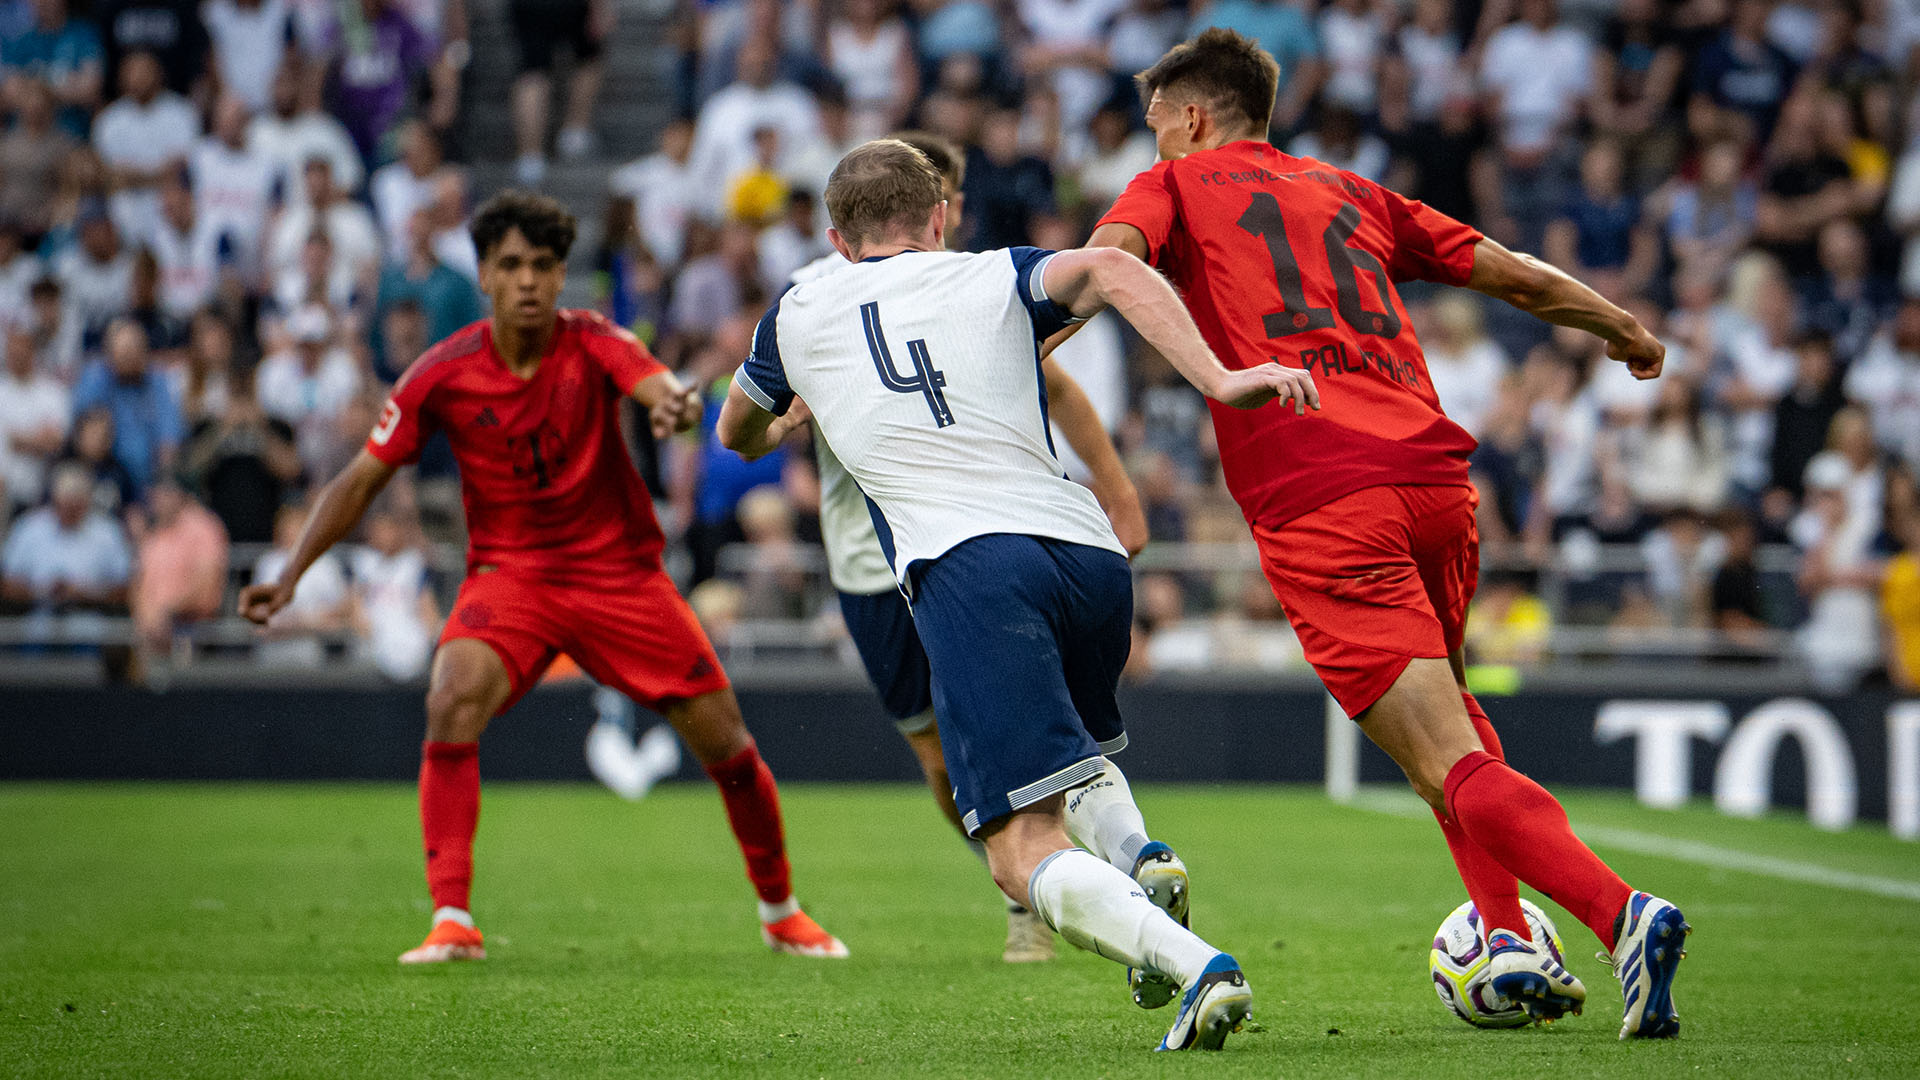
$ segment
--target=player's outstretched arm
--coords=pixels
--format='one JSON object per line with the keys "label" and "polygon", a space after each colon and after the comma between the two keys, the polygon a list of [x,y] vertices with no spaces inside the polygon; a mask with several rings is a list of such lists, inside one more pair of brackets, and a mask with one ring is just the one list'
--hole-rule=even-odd
{"label": "player's outstretched arm", "polygon": [[1506,302],[1545,321],[1586,331],[1606,340],[1610,358],[1625,363],[1635,378],[1647,381],[1660,375],[1666,348],[1631,315],[1564,271],[1531,255],[1513,252],[1491,239],[1481,239],[1475,247],[1473,271],[1468,287]]}
{"label": "player's outstretched arm", "polygon": [[1207,346],[1180,298],[1160,275],[1131,254],[1115,247],[1099,247],[1059,252],[1046,261],[1042,285],[1048,297],[1077,317],[1088,317],[1111,305],[1186,379],[1208,397],[1236,408],[1254,408],[1273,400],[1291,401],[1297,414],[1321,407],[1317,390],[1306,371],[1270,363],[1229,371]]}
{"label": "player's outstretched arm", "polygon": [[363,449],[320,493],[288,563],[277,581],[247,586],[241,592],[238,604],[239,613],[255,623],[264,624],[291,601],[297,581],[321,555],[351,532],[397,470]]}
{"label": "player's outstretched arm", "polygon": [[1130,558],[1138,553],[1148,541],[1147,523],[1136,490],[1092,402],[1076,381],[1056,362],[1047,358],[1042,364],[1051,416],[1069,445],[1090,470],[1090,487],[1107,515],[1115,533]]}
{"label": "player's outstretched arm", "polygon": [[784,415],[775,415],[751,399],[736,380],[731,386],[716,427],[716,433],[723,445],[750,462],[771,453],[797,428],[808,421],[811,415],[804,402],[795,397]]}

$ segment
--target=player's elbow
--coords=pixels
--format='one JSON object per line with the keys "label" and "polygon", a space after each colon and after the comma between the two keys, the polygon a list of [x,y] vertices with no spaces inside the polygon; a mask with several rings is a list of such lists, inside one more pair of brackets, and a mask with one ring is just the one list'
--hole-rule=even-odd
{"label": "player's elbow", "polygon": [[738,406],[734,401],[728,401],[723,407],[716,424],[715,434],[722,445],[750,462],[766,455],[770,448],[761,445],[764,440],[749,421],[748,410]]}

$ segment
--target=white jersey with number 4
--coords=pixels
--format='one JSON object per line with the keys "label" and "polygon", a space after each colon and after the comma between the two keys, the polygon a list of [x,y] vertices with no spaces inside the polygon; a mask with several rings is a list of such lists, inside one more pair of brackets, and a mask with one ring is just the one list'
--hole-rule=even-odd
{"label": "white jersey with number 4", "polygon": [[[866,596],[893,591],[897,588],[891,569],[877,537],[863,493],[820,433],[815,431],[815,447],[820,483],[820,525],[827,558],[829,577],[834,588],[843,593]],[[853,265],[836,252],[831,252],[794,271],[790,283],[795,286],[811,282]]]}
{"label": "white jersey with number 4", "polygon": [[1043,272],[1051,251],[1019,247],[979,253],[909,252],[854,264],[788,290],[759,323],[752,352],[735,379],[759,406],[783,415],[797,395],[812,408],[816,427],[868,499],[877,536],[897,580],[904,585],[913,563],[933,559],[972,537],[1001,533],[1041,536],[1124,552],[1092,492],[1064,477],[1049,432],[1037,344],[1074,320],[1044,293]]}

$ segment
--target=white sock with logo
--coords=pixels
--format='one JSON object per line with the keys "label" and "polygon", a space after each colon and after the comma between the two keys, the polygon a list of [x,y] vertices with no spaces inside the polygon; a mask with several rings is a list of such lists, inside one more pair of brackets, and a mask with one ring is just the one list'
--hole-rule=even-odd
{"label": "white sock with logo", "polygon": [[1149,901],[1131,877],[1086,851],[1075,848],[1058,851],[1044,859],[1029,878],[1031,907],[1072,944],[1129,966],[1149,969],[1175,978],[1183,987],[1191,984],[1219,951],[1174,921]]}
{"label": "white sock with logo", "polygon": [[1066,793],[1065,826],[1071,839],[1085,849],[1106,860],[1124,873],[1130,874],[1141,849],[1150,841],[1142,814],[1135,803],[1126,777],[1110,759],[1103,759],[1106,768],[1103,774],[1084,786]]}

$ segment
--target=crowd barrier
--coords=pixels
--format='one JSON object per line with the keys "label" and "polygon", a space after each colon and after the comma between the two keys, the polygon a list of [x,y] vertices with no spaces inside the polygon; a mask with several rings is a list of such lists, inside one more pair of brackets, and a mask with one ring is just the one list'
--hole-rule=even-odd
{"label": "crowd barrier", "polygon": [[[1654,807],[1705,797],[1728,814],[1755,814],[1776,806],[1802,809],[1817,826],[1839,829],[1861,819],[1887,822],[1898,835],[1920,837],[1920,702],[1871,689],[1836,698],[1742,693],[1709,696],[1665,686],[1649,693],[1624,685],[1602,689],[1536,689],[1483,698],[1513,764],[1544,782],[1628,789]],[[0,687],[0,779],[305,780],[406,780],[416,774],[423,719],[419,688],[263,685],[176,687],[166,693],[56,685]],[[1147,782],[1331,782],[1336,769],[1364,783],[1399,781],[1394,765],[1364,739],[1355,755],[1343,719],[1328,723],[1325,694],[1305,684],[1273,686],[1194,678],[1149,680],[1122,691],[1131,742],[1121,759],[1131,777]],[[788,781],[904,781],[916,778],[914,762],[867,690],[854,680],[828,679],[809,685],[777,681],[740,687],[742,706],[768,761]],[[590,685],[540,687],[490,729],[482,759],[484,775],[493,780],[587,780],[582,745],[595,713]],[[689,759],[682,776],[699,777]]]}

